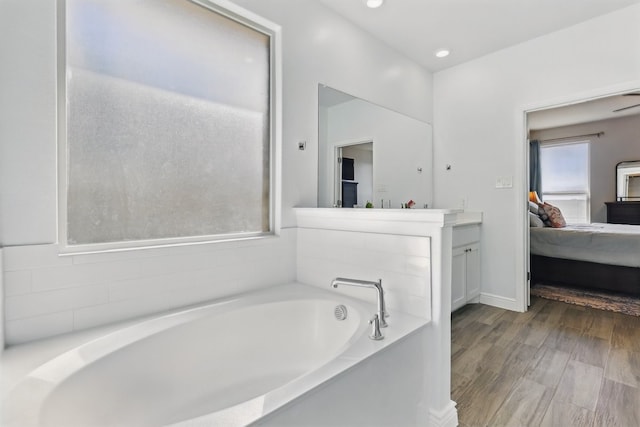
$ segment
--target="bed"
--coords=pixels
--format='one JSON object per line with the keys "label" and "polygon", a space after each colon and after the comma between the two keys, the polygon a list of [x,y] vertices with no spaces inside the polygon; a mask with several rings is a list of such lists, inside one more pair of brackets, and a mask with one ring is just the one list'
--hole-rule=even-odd
{"label": "bed", "polygon": [[551,283],[568,286],[574,286],[640,295],[640,225],[594,223],[592,224],[568,225],[562,228],[530,227],[530,243],[532,284],[539,283]]}

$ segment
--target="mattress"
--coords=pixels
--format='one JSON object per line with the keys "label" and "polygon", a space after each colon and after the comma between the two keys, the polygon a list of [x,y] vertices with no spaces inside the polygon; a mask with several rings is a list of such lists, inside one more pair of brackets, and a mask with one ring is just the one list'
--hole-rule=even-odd
{"label": "mattress", "polygon": [[595,223],[591,224],[568,225],[564,228],[530,227],[530,254],[548,257],[568,259],[623,266],[640,267],[640,225]]}

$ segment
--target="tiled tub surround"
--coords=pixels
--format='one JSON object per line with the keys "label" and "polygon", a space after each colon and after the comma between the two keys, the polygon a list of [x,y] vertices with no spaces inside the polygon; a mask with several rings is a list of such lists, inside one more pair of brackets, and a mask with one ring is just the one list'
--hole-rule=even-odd
{"label": "tiled tub surround", "polygon": [[[9,381],[3,381],[2,425],[23,427],[46,425],[84,426],[117,425],[185,425],[238,426],[256,422],[260,425],[299,425],[301,419],[324,425],[417,424],[416,408],[423,378],[420,367],[425,357],[422,332],[428,321],[397,312],[382,341],[368,339],[369,328],[367,321],[375,306],[331,291],[292,283],[153,318],[116,329],[109,327],[67,335],[7,349],[3,362],[3,374],[8,374]],[[344,303],[349,314],[343,322],[334,317],[334,306]],[[34,355],[50,358],[45,362],[34,359]],[[16,379],[16,370],[27,374]]]}
{"label": "tiled tub surround", "polygon": [[10,345],[107,324],[189,305],[251,290],[263,288],[295,280],[295,229],[283,229],[279,236],[257,239],[94,254],[58,256],[58,245],[43,245],[3,247],[5,302],[5,342]]}
{"label": "tiled tub surround", "polygon": [[[387,329],[392,330],[396,313],[407,313],[430,321],[421,331],[421,338],[423,358],[415,375],[422,375],[422,389],[418,394],[420,401],[416,408],[418,425],[444,426],[457,424],[455,405],[450,399],[450,328],[452,227],[463,215],[453,210],[397,209],[372,209],[296,208],[298,229],[297,242],[297,280],[302,283],[324,288],[329,287],[331,280],[336,276],[366,280],[382,279],[389,316]],[[334,291],[372,303],[376,301],[376,294],[373,290],[346,286],[341,286]]]}
{"label": "tiled tub surround", "polygon": [[[297,277],[300,282],[324,288],[328,287],[331,280],[336,276],[374,281],[381,279],[385,294],[385,303],[391,315],[398,310],[431,320],[431,279],[430,238],[426,236],[405,236],[392,234],[305,228],[298,228]],[[372,289],[365,289],[346,286],[340,286],[337,291],[372,303],[376,302],[376,292]]]}

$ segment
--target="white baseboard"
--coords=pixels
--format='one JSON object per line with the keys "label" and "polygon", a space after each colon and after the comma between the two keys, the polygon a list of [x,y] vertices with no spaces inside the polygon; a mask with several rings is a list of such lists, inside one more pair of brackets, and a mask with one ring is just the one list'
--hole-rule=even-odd
{"label": "white baseboard", "polygon": [[431,427],[454,427],[458,426],[458,418],[456,406],[456,402],[450,401],[444,408],[438,411],[431,409],[429,411],[429,420],[428,425]]}
{"label": "white baseboard", "polygon": [[492,294],[486,293],[481,293],[480,298],[480,303],[513,311],[521,312],[522,311],[517,302],[515,298],[508,298]]}

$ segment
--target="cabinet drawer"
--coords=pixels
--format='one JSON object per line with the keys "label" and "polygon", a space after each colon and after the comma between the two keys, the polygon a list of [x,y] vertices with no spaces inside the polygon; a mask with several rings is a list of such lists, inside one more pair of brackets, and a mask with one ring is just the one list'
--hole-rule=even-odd
{"label": "cabinet drawer", "polygon": [[622,201],[620,202],[606,202],[607,210],[607,223],[623,224],[640,225],[640,202],[634,201]]}
{"label": "cabinet drawer", "polygon": [[452,232],[452,246],[456,247],[479,241],[480,239],[480,228],[479,224],[468,224],[470,225],[454,226]]}

